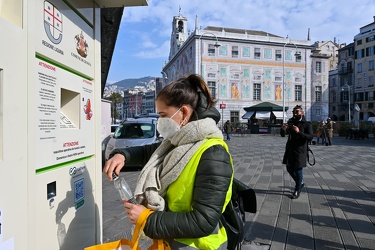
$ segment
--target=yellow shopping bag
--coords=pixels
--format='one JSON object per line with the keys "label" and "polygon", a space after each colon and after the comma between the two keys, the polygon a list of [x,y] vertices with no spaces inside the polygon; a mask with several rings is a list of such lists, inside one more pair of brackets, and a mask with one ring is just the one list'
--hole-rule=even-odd
{"label": "yellow shopping bag", "polygon": [[[148,217],[153,211],[149,209],[143,210],[138,219],[133,233],[131,241],[125,239],[121,239],[117,241],[101,244],[85,248],[84,250],[142,250],[138,246],[140,237]],[[147,250],[170,250],[170,248],[164,240],[160,239],[157,240],[153,239],[153,244]]]}
{"label": "yellow shopping bag", "polygon": [[132,244],[132,242],[126,239],[120,239],[120,240],[112,242],[105,243],[89,247],[88,247],[83,250],[140,250],[142,249],[138,247],[138,242],[137,240],[136,245],[134,244]]}

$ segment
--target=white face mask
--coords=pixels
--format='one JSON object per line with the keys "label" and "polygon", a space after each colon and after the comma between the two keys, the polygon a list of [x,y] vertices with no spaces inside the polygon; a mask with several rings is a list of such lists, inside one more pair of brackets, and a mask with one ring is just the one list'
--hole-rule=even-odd
{"label": "white face mask", "polygon": [[171,139],[180,129],[180,125],[179,125],[172,119],[177,113],[181,108],[177,110],[170,118],[164,117],[158,119],[157,127],[157,131],[165,138],[163,139]]}

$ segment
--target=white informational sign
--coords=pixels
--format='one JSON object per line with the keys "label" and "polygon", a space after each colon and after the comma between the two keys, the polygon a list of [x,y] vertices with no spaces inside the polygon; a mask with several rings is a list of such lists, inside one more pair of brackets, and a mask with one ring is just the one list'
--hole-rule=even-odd
{"label": "white informational sign", "polygon": [[36,43],[36,110],[37,126],[36,169],[48,167],[89,156],[94,154],[95,139],[91,138],[94,133],[93,117],[101,111],[92,110],[94,93],[94,73],[95,59],[94,46],[95,42],[93,24],[88,21],[94,19],[89,17],[93,12],[87,12],[86,21],[62,1],[58,0],[36,1],[36,29],[35,33]]}
{"label": "white informational sign", "polygon": [[91,100],[93,100],[93,82],[45,61],[36,59],[36,94],[37,106],[36,104],[37,142],[36,153],[37,169],[62,163],[94,154],[95,146],[94,138],[90,135],[94,134],[94,129],[93,118],[97,112],[92,109]]}

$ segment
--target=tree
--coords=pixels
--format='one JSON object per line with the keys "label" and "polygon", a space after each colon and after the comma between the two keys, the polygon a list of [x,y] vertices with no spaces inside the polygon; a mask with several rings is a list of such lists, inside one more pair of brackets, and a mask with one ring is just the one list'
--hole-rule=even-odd
{"label": "tree", "polygon": [[112,105],[111,111],[112,123],[115,124],[117,119],[119,115],[117,111],[117,104],[121,103],[123,102],[123,98],[120,93],[112,93],[109,99],[112,103],[111,105]]}

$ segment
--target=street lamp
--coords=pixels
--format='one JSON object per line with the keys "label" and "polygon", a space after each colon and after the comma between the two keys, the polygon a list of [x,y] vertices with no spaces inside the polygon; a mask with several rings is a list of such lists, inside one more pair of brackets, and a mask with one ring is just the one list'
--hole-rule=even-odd
{"label": "street lamp", "polygon": [[344,84],[346,85],[343,85],[341,90],[343,91],[347,91],[344,89],[347,89],[348,93],[348,119],[349,123],[351,122],[351,118],[350,103],[350,86],[348,84]]}
{"label": "street lamp", "polygon": [[166,72],[162,71],[161,70],[161,74],[163,75],[163,88],[164,86],[164,80],[168,80],[168,76]]}
{"label": "street lamp", "polygon": [[301,53],[299,52],[297,47],[296,44],[289,42],[288,42],[284,44],[283,49],[283,64],[282,68],[283,82],[282,94],[283,108],[283,123],[287,122],[285,120],[285,49],[286,45],[290,44],[294,45],[296,49],[295,56],[296,57],[300,55]]}
{"label": "street lamp", "polygon": [[162,76],[163,74],[164,79],[168,79],[168,76],[166,72],[162,71],[161,72]]}
{"label": "street lamp", "polygon": [[[218,48],[221,46],[218,41],[218,39],[216,35],[210,32],[205,32],[201,34],[198,39],[199,43],[200,62],[200,68],[199,72],[202,77],[205,78],[202,75],[202,60],[203,62],[202,55],[202,43],[201,39],[203,35],[207,34],[211,35],[215,37],[216,41],[214,45],[215,48]],[[216,80],[215,85],[216,85],[215,88],[216,88],[218,97],[217,100],[219,100],[219,88],[218,83]],[[221,118],[223,122],[223,108],[222,110],[222,116]],[[217,75],[216,77],[217,71],[215,75],[216,79],[217,79]],[[215,50],[215,58],[216,56],[216,49]]]}
{"label": "street lamp", "polygon": [[[209,34],[214,36],[216,40],[216,41],[214,45],[215,48],[217,48],[221,46],[218,42],[218,39],[215,34],[214,34],[210,32],[205,32],[200,35],[198,41],[199,39],[199,44],[200,60],[200,72],[199,70],[201,77],[202,75],[202,44],[201,37],[206,34]],[[215,52],[215,57],[216,55],[216,50]]]}

